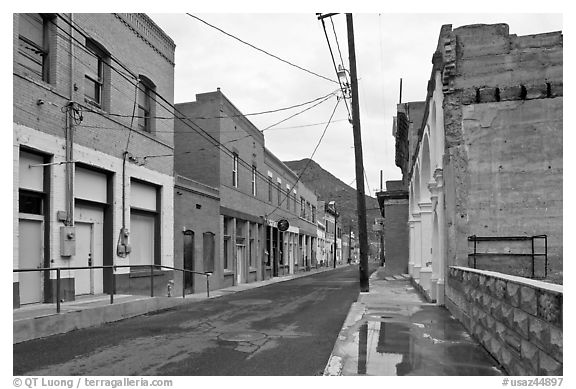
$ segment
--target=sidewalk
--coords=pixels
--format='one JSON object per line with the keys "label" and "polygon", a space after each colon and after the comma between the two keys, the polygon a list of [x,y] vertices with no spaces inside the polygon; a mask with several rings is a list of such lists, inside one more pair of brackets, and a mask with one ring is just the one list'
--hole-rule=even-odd
{"label": "sidewalk", "polygon": [[380,268],[370,276],[369,293],[361,293],[357,302],[353,304],[343,325],[323,375],[335,375],[354,376],[358,375],[395,376],[413,375],[418,376],[436,375],[441,376],[469,376],[502,375],[506,374],[492,357],[469,335],[465,329],[445,308],[426,302],[411,285],[408,275],[384,276],[384,268]]}
{"label": "sidewalk", "polygon": [[[324,267],[304,272],[283,276],[261,281],[210,291],[209,299],[205,292],[186,295],[186,297],[156,297],[129,295],[114,295],[114,303],[110,304],[110,295],[103,295],[79,297],[76,301],[61,303],[61,313],[56,313],[56,304],[36,304],[24,306],[13,310],[13,344],[57,334],[61,334],[77,329],[92,327],[141,315],[152,312],[171,308],[177,306],[215,298],[243,291],[335,269],[328,267]],[[347,265],[340,265],[339,268]]]}

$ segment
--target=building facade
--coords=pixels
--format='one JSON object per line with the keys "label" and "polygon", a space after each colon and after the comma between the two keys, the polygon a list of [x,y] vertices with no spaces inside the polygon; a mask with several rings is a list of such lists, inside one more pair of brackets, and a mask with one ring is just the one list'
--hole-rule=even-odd
{"label": "building facade", "polygon": [[[178,211],[174,215],[174,268],[184,269],[195,273],[185,272],[174,274],[174,295],[205,292],[208,287],[212,290],[218,288],[224,276],[223,271],[222,259],[220,255],[220,199],[218,189],[208,186],[176,174],[175,178],[174,201],[174,209]],[[208,282],[204,273],[210,273]]]}
{"label": "building facade", "polygon": [[[171,107],[174,88],[174,42],[145,14],[13,14],[13,157],[14,161],[13,188],[13,248],[13,269],[61,268],[60,297],[68,302],[79,295],[110,292],[115,278],[116,291],[135,293],[150,288],[150,265],[173,266],[173,158],[148,158],[157,155],[173,154],[173,121],[159,121],[153,117],[172,115]],[[14,272],[14,305],[55,301],[56,271]],[[171,271],[157,267],[156,288],[164,288],[163,281],[172,278]],[[116,270],[96,268],[104,265],[120,265]],[[72,267],[86,267],[86,269],[64,270]]]}
{"label": "building facade", "polygon": [[324,209],[323,216],[325,231],[325,260],[328,266],[335,267],[335,261],[337,265],[342,263],[342,230],[338,222],[339,213],[337,211],[335,203],[327,203],[322,201],[318,204]]}
{"label": "building facade", "polygon": [[382,217],[384,221],[383,226],[383,241],[385,261],[385,275],[390,275],[409,274],[409,233],[408,224],[409,208],[408,193],[404,181],[386,181],[386,191],[377,192],[377,196]]}
{"label": "building facade", "polygon": [[[218,191],[219,200],[219,230],[216,234],[218,239],[219,253],[211,283],[217,288],[251,282],[292,273],[309,268],[315,252],[316,226],[311,210],[316,207],[316,196],[298,181],[298,177],[270,151],[266,149],[263,135],[230,101],[221,91],[211,92],[196,95],[196,101],[176,105],[177,114],[185,119],[176,121],[175,130],[175,169],[177,174]],[[287,231],[281,231],[278,225],[279,220],[287,220],[289,224]]]}
{"label": "building facade", "polygon": [[[426,101],[398,105],[396,147],[397,165],[402,168],[404,179],[409,188],[409,273],[431,301],[448,302],[452,292],[446,285],[447,269],[451,266],[465,266],[519,276],[543,279],[549,282],[562,283],[562,107],[563,99],[562,32],[556,32],[526,36],[510,35],[506,24],[466,26],[454,29],[449,24],[442,27],[429,81]],[[531,261],[530,242],[536,252],[547,251],[547,257],[540,256]],[[533,238],[546,235],[547,242],[535,244]]]}

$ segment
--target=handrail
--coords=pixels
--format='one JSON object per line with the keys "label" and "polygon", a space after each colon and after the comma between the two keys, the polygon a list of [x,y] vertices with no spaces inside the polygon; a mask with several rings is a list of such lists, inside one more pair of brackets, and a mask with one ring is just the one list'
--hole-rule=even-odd
{"label": "handrail", "polygon": [[117,268],[146,268],[150,269],[150,293],[151,297],[154,297],[154,268],[163,268],[182,272],[182,298],[185,298],[185,273],[204,275],[206,278],[206,289],[207,297],[210,297],[209,277],[214,273],[210,272],[199,272],[181,268],[177,268],[169,266],[156,264],[152,264],[148,265],[110,265],[88,266],[59,267],[41,268],[31,268],[13,269],[13,272],[19,273],[22,272],[47,271],[57,271],[56,284],[56,309],[58,314],[61,311],[60,290],[61,271],[66,270],[82,270],[105,269],[111,269],[111,281],[110,300],[110,304],[113,304],[116,286],[114,273]]}
{"label": "handrail", "polygon": [[[477,235],[468,236],[468,241],[474,242],[473,253],[467,255],[473,258],[474,269],[476,269],[476,257],[479,256],[499,255],[508,256],[526,256],[531,257],[532,261],[531,266],[531,278],[535,279],[535,257],[540,256],[544,256],[544,278],[547,278],[548,254],[547,234],[539,234],[541,235],[525,236],[475,236]],[[497,241],[531,241],[531,252],[526,254],[520,253],[477,253],[477,242],[495,242]],[[534,239],[544,239],[544,253],[535,253]]]}

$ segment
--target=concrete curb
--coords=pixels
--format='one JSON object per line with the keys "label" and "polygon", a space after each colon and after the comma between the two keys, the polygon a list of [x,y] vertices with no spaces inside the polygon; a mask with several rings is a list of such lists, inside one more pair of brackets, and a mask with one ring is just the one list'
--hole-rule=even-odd
{"label": "concrete curb", "polygon": [[189,295],[185,298],[153,297],[144,297],[132,299],[128,301],[117,301],[113,304],[103,304],[99,301],[96,306],[86,306],[86,304],[78,303],[71,305],[63,305],[61,313],[38,313],[37,316],[17,319],[13,319],[13,344],[69,332],[75,330],[93,327],[142,315],[183,305],[220,297],[273,284],[328,271],[336,270],[332,268],[327,268],[314,271],[304,272],[292,275],[283,276],[278,278],[212,291],[210,298],[199,294]]}
{"label": "concrete curb", "polygon": [[338,376],[342,375],[343,361],[346,354],[345,350],[343,348],[345,341],[350,335],[349,333],[352,326],[362,320],[366,311],[366,305],[361,302],[356,302],[352,304],[341,330],[340,331],[332,352],[324,371],[324,376]]}
{"label": "concrete curb", "polygon": [[[49,336],[69,332],[78,329],[87,328],[121,320],[145,314],[151,312],[171,308],[175,306],[185,304],[182,300],[175,300],[165,297],[158,297],[156,298],[145,298],[103,306],[99,306],[87,308],[72,308],[59,314],[57,313],[30,318],[26,318],[13,321],[13,344]],[[192,303],[198,300],[189,300],[188,303]]]}

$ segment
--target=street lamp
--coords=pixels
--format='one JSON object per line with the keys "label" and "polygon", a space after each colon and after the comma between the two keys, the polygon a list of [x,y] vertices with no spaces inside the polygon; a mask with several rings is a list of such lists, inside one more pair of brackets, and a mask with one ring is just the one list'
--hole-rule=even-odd
{"label": "street lamp", "polygon": [[343,97],[349,99],[351,98],[351,89],[349,81],[349,73],[347,69],[346,69],[341,65],[339,65],[338,68],[337,74],[339,81],[341,85],[341,89],[343,93]]}

